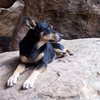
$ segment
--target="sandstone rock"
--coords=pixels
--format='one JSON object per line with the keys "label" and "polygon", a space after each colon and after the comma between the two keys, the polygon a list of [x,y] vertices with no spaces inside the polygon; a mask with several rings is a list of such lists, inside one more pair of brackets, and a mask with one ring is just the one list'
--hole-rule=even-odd
{"label": "sandstone rock", "polygon": [[25,15],[34,16],[32,17],[36,20],[44,20],[46,19],[60,30],[65,36],[65,38],[70,39],[90,37],[100,37],[100,20],[99,22],[100,16],[100,0],[40,0],[25,0]]}
{"label": "sandstone rock", "polygon": [[73,56],[69,56],[69,55],[63,58],[58,59],[54,60],[51,64],[48,65],[47,71],[41,74],[40,75],[36,81],[32,90],[21,90],[21,87],[23,83],[27,78],[32,71],[32,68],[31,68],[22,74],[19,79],[17,85],[11,88],[6,88],[5,86],[6,82],[8,79],[12,74],[16,67],[18,63],[18,51],[12,52],[8,52],[0,54],[0,96],[0,100],[100,100],[100,39],[98,38],[94,38],[92,39],[88,39],[68,40],[62,40],[61,43],[65,45],[66,48],[70,49],[73,54]]}
{"label": "sandstone rock", "polygon": [[7,8],[11,7],[16,0],[0,0],[0,8]]}
{"label": "sandstone rock", "polygon": [[[21,16],[23,8],[24,8],[24,4],[20,1],[18,0],[9,8],[0,8],[0,53],[6,51],[10,50],[9,49],[9,45],[11,38],[11,37],[13,34],[13,32],[18,21],[20,16]],[[0,0],[0,7],[4,7],[6,6],[2,6],[8,3],[7,0],[6,1],[5,3],[5,0]],[[12,2],[11,0],[10,1],[9,3],[13,3]],[[14,3],[14,0],[13,1]]]}
{"label": "sandstone rock", "polygon": [[[84,38],[95,37],[100,37],[100,4],[100,0],[40,0],[24,0],[25,4],[25,8],[23,12],[23,15],[32,16],[35,21],[46,20],[51,23],[54,27],[55,28],[64,34],[65,37],[63,38],[68,39]],[[20,40],[21,40],[24,35],[26,31],[26,30],[26,28],[18,27],[14,32],[13,38],[10,46],[11,50],[18,50],[18,44]],[[21,21],[20,20],[17,26],[20,26]],[[20,32],[22,29],[25,30],[25,31],[24,31],[20,33]],[[19,36],[19,33],[23,35]]]}
{"label": "sandstone rock", "polygon": [[9,51],[9,46],[11,38],[6,36],[0,36],[0,53]]}
{"label": "sandstone rock", "polygon": [[[23,7],[24,9],[24,4],[22,2],[18,1],[17,1],[9,8],[0,8],[0,36],[12,36],[14,30],[19,18],[22,13]],[[1,3],[2,0],[0,1],[0,5]]]}
{"label": "sandstone rock", "polygon": [[29,28],[26,23],[25,18],[24,20],[22,16],[20,20],[19,18],[19,22],[15,29],[14,28],[14,33],[12,37],[10,42],[9,49],[10,51],[14,51],[19,50],[19,43],[24,37],[27,33],[29,29]]}

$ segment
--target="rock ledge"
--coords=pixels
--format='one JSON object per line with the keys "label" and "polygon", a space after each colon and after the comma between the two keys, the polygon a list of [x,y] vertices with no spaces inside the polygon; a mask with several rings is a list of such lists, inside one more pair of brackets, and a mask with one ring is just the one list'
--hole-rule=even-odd
{"label": "rock ledge", "polygon": [[68,40],[63,40],[61,41],[62,43],[63,44],[72,51],[73,55],[74,56],[68,56],[64,58],[54,60],[51,64],[48,65],[48,70],[43,73],[42,73],[36,81],[32,90],[21,90],[21,87],[23,83],[27,78],[32,71],[32,69],[31,68],[22,74],[19,79],[17,85],[11,88],[6,88],[5,86],[6,82],[8,79],[12,74],[15,69],[17,64],[18,64],[18,51],[12,52],[8,52],[0,54],[0,79],[0,100],[100,100],[100,39],[98,38],[94,38],[92,39],[88,39]]}

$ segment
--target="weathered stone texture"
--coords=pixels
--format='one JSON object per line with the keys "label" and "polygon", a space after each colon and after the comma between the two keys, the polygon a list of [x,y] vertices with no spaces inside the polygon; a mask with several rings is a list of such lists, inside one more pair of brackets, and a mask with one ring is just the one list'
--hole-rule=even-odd
{"label": "weathered stone texture", "polygon": [[49,63],[47,70],[43,73],[40,74],[33,87],[33,89],[29,90],[21,90],[21,87],[24,81],[25,81],[32,71],[32,68],[30,68],[21,75],[18,81],[17,85],[11,88],[6,88],[5,85],[9,77],[11,76],[15,69],[18,63],[18,52],[8,52],[0,54],[0,100],[100,100],[100,39],[94,39],[89,39],[69,40],[64,40],[60,42],[64,45],[65,45],[66,48],[70,49],[73,54],[73,56],[69,56],[69,55],[63,58],[58,59],[54,60],[50,65]]}
{"label": "weathered stone texture", "polygon": [[40,0],[25,0],[25,15],[33,16],[34,19],[39,20],[44,20],[46,19],[61,31],[65,36],[65,38],[70,39],[90,37],[100,37],[100,5],[100,1],[98,0]]}
{"label": "weathered stone texture", "polygon": [[24,9],[24,4],[19,1],[17,1],[9,8],[0,8],[0,36],[12,36],[14,30],[16,25],[18,22],[18,20],[22,13],[23,7]]}
{"label": "weathered stone texture", "polygon": [[[23,15],[32,16],[35,21],[46,20],[54,26],[54,28],[55,28],[64,34],[64,38],[67,39],[87,38],[92,37],[100,37],[100,1],[98,0],[25,0],[25,8],[23,14]],[[18,29],[17,27],[17,31],[15,31],[11,44],[13,45],[13,43],[18,47],[19,40],[20,41],[23,37],[24,35],[19,36],[19,34],[25,34],[25,32],[20,33],[21,29],[22,28]],[[11,50],[18,50],[18,48],[14,48],[11,46],[10,45]],[[19,24],[17,25],[18,27],[19,25]],[[20,23],[20,21],[18,22]]]}
{"label": "weathered stone texture", "polygon": [[[24,4],[20,1],[16,1],[13,5],[11,4],[12,6],[8,8],[0,8],[0,53],[6,51],[10,50],[9,49],[9,45],[11,38],[11,37],[15,31],[14,31],[20,17],[22,13],[24,6]],[[6,5],[8,7],[6,4],[8,3],[8,1],[6,0],[0,0],[0,7],[6,7],[4,5]],[[7,3],[5,4],[4,3],[5,1]],[[11,1],[12,0],[8,0],[10,1]],[[12,2],[9,2],[10,3]]]}

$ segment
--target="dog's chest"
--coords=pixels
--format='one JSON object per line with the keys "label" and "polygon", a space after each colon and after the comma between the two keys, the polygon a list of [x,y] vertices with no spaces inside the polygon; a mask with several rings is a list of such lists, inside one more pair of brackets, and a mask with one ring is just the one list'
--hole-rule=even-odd
{"label": "dog's chest", "polygon": [[44,55],[42,59],[46,64],[52,61],[55,56],[55,53],[53,48],[51,44],[51,43],[48,42],[46,43],[38,49],[34,48],[32,50],[29,55],[28,55],[32,62],[34,62],[37,57],[39,54],[43,53]]}

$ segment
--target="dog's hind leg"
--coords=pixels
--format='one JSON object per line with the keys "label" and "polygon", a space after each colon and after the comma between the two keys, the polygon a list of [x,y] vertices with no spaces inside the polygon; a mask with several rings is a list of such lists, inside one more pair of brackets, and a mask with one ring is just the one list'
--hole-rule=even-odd
{"label": "dog's hind leg", "polygon": [[23,64],[19,64],[18,66],[11,77],[9,78],[7,82],[7,86],[10,87],[14,86],[17,82],[18,78],[21,73],[25,71],[25,65]]}
{"label": "dog's hind leg", "polygon": [[36,79],[37,79],[38,75],[46,69],[45,65],[42,63],[40,65],[35,68],[35,69],[31,74],[28,79],[24,82],[23,87],[23,89],[27,89],[32,88],[34,84]]}

